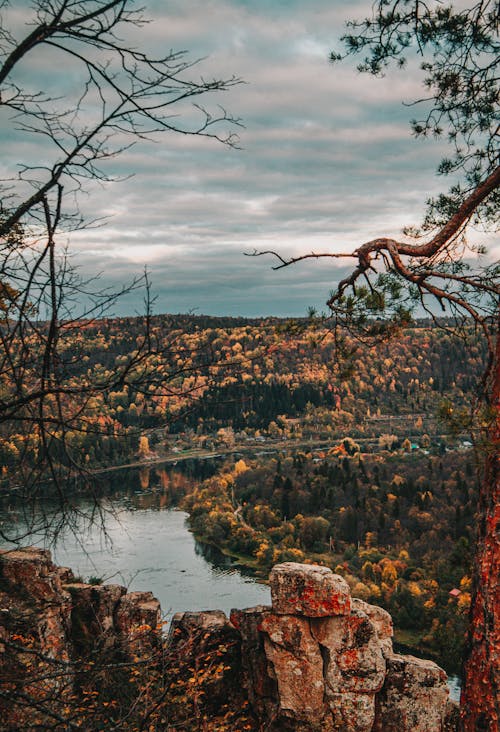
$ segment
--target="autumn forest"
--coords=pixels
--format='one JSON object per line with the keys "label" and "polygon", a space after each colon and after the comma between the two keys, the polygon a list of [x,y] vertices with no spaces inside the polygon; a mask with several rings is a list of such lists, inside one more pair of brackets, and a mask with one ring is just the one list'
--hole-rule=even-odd
{"label": "autumn forest", "polygon": [[[415,651],[434,656],[449,672],[459,670],[469,600],[471,548],[473,544],[477,468],[470,440],[470,407],[486,354],[472,327],[465,329],[462,339],[448,335],[446,323],[417,322],[386,342],[370,348],[346,336],[340,341],[322,321],[252,320],[187,316],[156,316],[149,325],[149,337],[154,344],[143,363],[135,364],[134,388],[125,384],[107,392],[68,398],[63,406],[70,428],[63,435],[53,434],[52,467],[77,477],[75,491],[98,490],[100,472],[117,465],[140,464],[145,472],[145,489],[152,485],[163,460],[226,455],[215,474],[180,497],[196,536],[215,545],[264,578],[273,564],[284,561],[324,563],[346,578],[355,596],[386,607],[394,618],[399,642]],[[90,322],[67,336],[73,358],[65,376],[67,385],[92,377],[105,380],[139,349],[146,324],[141,317]],[[27,474],[36,469],[37,451],[32,429],[3,432],[0,446],[3,492],[12,495],[19,490],[19,463]]]}

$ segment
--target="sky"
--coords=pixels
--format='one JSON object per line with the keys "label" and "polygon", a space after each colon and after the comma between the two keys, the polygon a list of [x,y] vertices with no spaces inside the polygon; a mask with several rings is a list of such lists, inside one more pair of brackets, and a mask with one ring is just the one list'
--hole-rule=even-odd
{"label": "sky", "polygon": [[[434,172],[445,149],[440,141],[412,139],[409,122],[416,110],[404,104],[421,96],[421,75],[416,65],[378,80],[358,73],[353,62],[331,65],[328,52],[338,49],[346,18],[362,17],[370,3],[339,0],[145,0],[146,13],[154,22],[134,32],[133,43],[152,51],[187,50],[191,59],[203,59],[192,70],[193,77],[238,77],[245,81],[219,96],[206,99],[209,110],[220,104],[242,120],[239,149],[230,149],[213,140],[167,134],[123,152],[111,169],[123,179],[102,186],[89,182],[78,204],[89,218],[105,218],[100,227],[72,233],[66,241],[73,261],[84,276],[100,274],[103,286],[119,287],[147,268],[155,297],[154,312],[247,316],[301,316],[312,306],[321,310],[336,282],[347,272],[345,262],[319,260],[273,272],[271,257],[248,258],[244,253],[272,249],[286,257],[314,251],[351,251],[362,242],[380,235],[400,237],[403,226],[420,223],[426,199],[448,187]],[[61,79],[78,89],[78,71],[62,66],[56,56],[45,55],[19,72],[41,87],[48,78]],[[1,166],[12,172],[24,158],[31,160],[44,155],[42,141],[19,136],[2,120],[13,140]],[[142,313],[142,293],[134,291],[116,304],[111,314],[132,315]],[[18,37],[22,37],[30,6],[21,0],[11,12]]]}

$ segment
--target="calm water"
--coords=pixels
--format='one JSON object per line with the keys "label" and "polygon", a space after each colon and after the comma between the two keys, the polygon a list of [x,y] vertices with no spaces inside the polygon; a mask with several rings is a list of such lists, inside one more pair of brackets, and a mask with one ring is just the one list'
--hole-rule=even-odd
{"label": "calm water", "polygon": [[[83,578],[98,577],[106,581],[125,585],[131,590],[149,590],[159,599],[167,620],[177,611],[186,610],[221,609],[228,613],[232,607],[241,608],[270,603],[269,588],[249,576],[244,576],[230,559],[211,547],[198,543],[188,529],[186,522],[187,515],[174,506],[187,487],[211,470],[209,466],[193,462],[172,469],[166,466],[143,471],[129,470],[113,476],[104,487],[105,496],[100,503],[105,509],[105,534],[99,521],[92,523],[85,518],[91,511],[92,503],[83,497],[77,501],[82,517],[76,520],[73,530],[63,527],[55,544],[50,547],[55,563],[72,568],[74,574]],[[26,520],[19,505],[13,500],[1,506],[0,519],[4,527],[22,528]],[[28,543],[43,547],[48,546],[43,534],[36,534]],[[0,546],[7,547],[7,542],[0,540]]]}
{"label": "calm water", "polygon": [[186,528],[186,513],[175,509],[154,510],[125,508],[116,517],[107,520],[108,542],[104,541],[101,532],[97,529],[86,532],[81,547],[72,536],[57,544],[53,553],[56,563],[71,567],[76,574],[84,577],[97,576],[109,581],[123,584],[132,590],[149,590],[160,600],[164,613],[170,614],[182,610],[221,609],[227,612],[233,607],[248,607],[253,605],[270,603],[269,589],[251,578],[242,576],[226,557],[200,544]]}

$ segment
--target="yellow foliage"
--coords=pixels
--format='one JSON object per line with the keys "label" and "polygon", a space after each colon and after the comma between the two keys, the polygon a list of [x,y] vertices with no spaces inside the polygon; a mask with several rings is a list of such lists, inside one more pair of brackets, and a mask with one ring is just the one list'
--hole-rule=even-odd
{"label": "yellow foliage", "polygon": [[396,568],[392,562],[389,560],[384,563],[382,571],[382,578],[383,582],[391,586],[394,585],[397,579],[397,572]]}
{"label": "yellow foliage", "polygon": [[279,549],[275,549],[273,556],[273,563],[279,563],[287,561],[298,562],[304,562],[305,557],[304,553],[300,550],[292,547],[293,548]]}
{"label": "yellow foliage", "polygon": [[468,591],[471,589],[472,583],[471,578],[466,575],[461,579],[460,584],[460,588],[464,593],[464,591]]}
{"label": "yellow foliage", "polygon": [[411,581],[409,582],[408,583],[408,588],[410,592],[413,597],[419,597],[422,595],[422,591],[420,587],[417,582]]}
{"label": "yellow foliage", "polygon": [[458,598],[457,605],[458,609],[462,612],[468,611],[470,606],[471,596],[469,592],[463,592]]}
{"label": "yellow foliage", "polygon": [[369,583],[368,586],[370,593],[373,598],[380,598],[381,596],[381,591],[377,584],[373,583]]}
{"label": "yellow foliage", "polygon": [[268,542],[264,541],[260,543],[260,544],[255,554],[256,559],[260,564],[264,564],[272,559],[274,555],[274,551],[272,545]]}
{"label": "yellow foliage", "polygon": [[236,476],[240,475],[245,472],[249,469],[244,460],[240,459],[235,464],[233,472],[234,476]]}
{"label": "yellow foliage", "polygon": [[357,582],[352,588],[352,592],[353,596],[357,597],[363,600],[367,600],[370,596],[370,590],[368,586],[361,582]]}
{"label": "yellow foliage", "polygon": [[377,541],[377,533],[375,532],[366,532],[365,537],[365,545],[367,549],[371,548],[372,546],[376,545]]}

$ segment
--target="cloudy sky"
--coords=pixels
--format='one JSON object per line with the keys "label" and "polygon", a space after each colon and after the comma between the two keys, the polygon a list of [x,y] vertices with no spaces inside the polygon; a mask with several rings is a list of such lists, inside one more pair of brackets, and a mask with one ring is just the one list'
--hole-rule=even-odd
{"label": "cloudy sky", "polygon": [[[271,258],[247,258],[243,253],[272,248],[287,256],[314,251],[350,251],[361,242],[378,235],[400,235],[402,226],[419,223],[426,198],[446,186],[433,172],[444,150],[436,141],[416,141],[410,136],[409,121],[416,111],[402,104],[420,96],[418,67],[377,80],[357,73],[353,64],[330,65],[327,54],[336,47],[346,19],[363,15],[368,3],[337,0],[146,0],[147,13],[155,22],[137,31],[134,44],[155,50],[188,50],[192,59],[204,57],[192,75],[240,77],[246,82],[205,103],[209,109],[219,103],[242,119],[246,128],[239,130],[241,149],[229,149],[211,140],[167,134],[153,142],[139,144],[114,163],[116,172],[129,178],[101,187],[90,184],[80,204],[87,215],[108,217],[105,226],[71,235],[69,249],[83,273],[102,273],[103,283],[117,285],[148,268],[156,297],[155,312],[194,312],[221,315],[303,315],[311,304],[320,308],[343,271],[338,263],[312,262],[274,272]],[[32,155],[36,142],[13,145],[2,165],[17,164],[21,153]],[[140,297],[134,293],[115,308],[116,315],[140,312]],[[19,37],[27,7],[15,16]]]}

